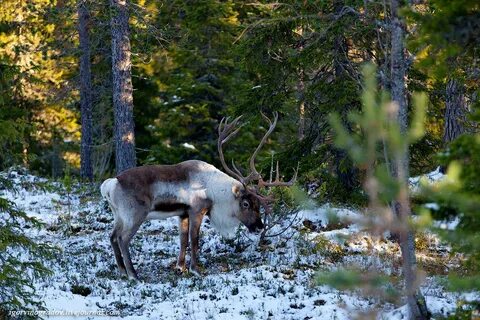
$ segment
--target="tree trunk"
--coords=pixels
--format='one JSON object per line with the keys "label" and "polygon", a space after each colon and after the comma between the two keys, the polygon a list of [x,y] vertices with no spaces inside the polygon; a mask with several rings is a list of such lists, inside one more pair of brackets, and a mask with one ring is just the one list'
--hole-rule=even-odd
{"label": "tree trunk", "polygon": [[52,131],[52,141],[51,164],[51,170],[52,176],[53,178],[57,178],[61,177],[62,173],[62,160],[61,149],[60,145],[62,140],[58,131],[54,128]]}
{"label": "tree trunk", "polygon": [[88,9],[84,0],[78,0],[77,4],[78,18],[78,29],[81,55],[80,60],[80,94],[81,116],[81,123],[82,127],[81,132],[81,177],[90,181],[94,180],[93,179],[92,152],[92,143],[93,139],[92,134],[92,95],[91,72],[90,50],[89,27],[90,18]]}
{"label": "tree trunk", "polygon": [[[429,314],[423,297],[420,290],[417,286],[417,271],[414,241],[414,234],[408,224],[408,220],[411,215],[410,201],[408,195],[407,180],[409,176],[408,145],[405,143],[405,148],[399,158],[395,159],[390,163],[392,175],[396,178],[401,186],[401,190],[397,200],[392,205],[392,210],[397,216],[401,222],[402,226],[401,230],[398,235],[402,254],[403,271],[410,319],[429,319]],[[405,93],[405,70],[404,39],[404,27],[402,21],[398,16],[399,6],[399,0],[391,0],[391,91],[392,99],[397,105],[398,109],[397,114],[397,118],[402,134],[406,134],[408,123],[408,110]]]}
{"label": "tree trunk", "polygon": [[303,140],[305,136],[305,89],[304,78],[303,69],[302,71],[301,69],[300,74],[299,82],[297,86],[297,98],[299,102],[298,114],[299,114],[298,126],[298,130],[297,134],[298,138],[299,141]]}
{"label": "tree trunk", "polygon": [[127,0],[111,0],[112,10],[111,24],[112,42],[112,64],[113,86],[114,127],[115,137],[115,152],[116,172],[119,173],[125,170],[136,166],[134,127],[133,112],[133,89],[131,77],[131,53],[129,37],[129,29],[128,22],[129,18],[127,4]]}
{"label": "tree trunk", "polygon": [[455,79],[451,79],[447,82],[446,89],[446,100],[445,119],[443,141],[446,146],[449,143],[465,132],[466,110],[466,103],[463,88],[459,82]]}
{"label": "tree trunk", "polygon": [[[391,12],[392,17],[391,26],[391,90],[392,100],[398,105],[398,120],[402,133],[406,133],[408,122],[408,111],[405,93],[405,68],[404,47],[403,43],[404,39],[404,33],[402,21],[400,19],[397,15],[398,7],[398,0],[391,0]],[[405,167],[408,167],[408,158],[405,156]]]}
{"label": "tree trunk", "polygon": [[[304,79],[305,81],[305,75],[303,67],[300,67],[298,71],[298,78],[299,78],[297,86],[297,101],[299,102],[298,111],[298,128],[297,135],[298,141],[302,141],[305,136],[305,84]],[[302,39],[299,41],[303,41],[303,35],[304,34],[303,27],[300,27],[298,32]],[[303,50],[303,44],[300,44],[299,49],[298,48],[300,54]]]}

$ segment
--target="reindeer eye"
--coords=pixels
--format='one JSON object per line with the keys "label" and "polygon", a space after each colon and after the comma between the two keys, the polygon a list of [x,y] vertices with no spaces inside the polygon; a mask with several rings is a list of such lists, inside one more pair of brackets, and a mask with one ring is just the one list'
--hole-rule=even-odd
{"label": "reindeer eye", "polygon": [[250,207],[250,205],[248,201],[242,201],[242,207],[246,209]]}

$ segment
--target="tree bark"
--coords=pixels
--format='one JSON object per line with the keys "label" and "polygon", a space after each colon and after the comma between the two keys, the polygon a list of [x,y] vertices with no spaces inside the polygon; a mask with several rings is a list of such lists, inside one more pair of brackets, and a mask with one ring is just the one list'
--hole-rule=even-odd
{"label": "tree bark", "polygon": [[[305,136],[305,79],[305,75],[303,65],[298,70],[298,82],[296,88],[296,97],[299,104],[298,107],[298,126],[297,135],[298,141],[302,141]],[[302,42],[304,38],[303,39],[304,32],[303,27],[300,27],[298,31],[299,36],[301,36],[300,43],[298,48],[299,54],[303,51],[304,47]]]}
{"label": "tree bark", "polygon": [[60,147],[62,139],[60,138],[60,134],[56,128],[55,127],[52,131],[52,141],[51,164],[51,173],[53,178],[57,178],[61,177],[62,173],[62,166],[61,147]]}
{"label": "tree bark", "polygon": [[[399,4],[399,0],[391,0],[391,13],[392,17],[391,22],[391,90],[392,100],[398,105],[398,120],[402,133],[406,133],[408,122],[408,111],[405,93],[405,69],[404,46],[403,42],[404,40],[404,32],[402,20],[398,16]],[[406,167],[408,167],[408,158],[405,156],[406,163]]]}
{"label": "tree bark", "polygon": [[127,4],[127,0],[111,0],[112,12],[111,22],[112,44],[112,64],[113,86],[114,127],[115,137],[115,154],[116,172],[119,173],[125,170],[136,166],[135,141],[134,130],[133,107],[133,89],[131,77],[131,51],[129,37],[129,29],[128,22],[129,18]]}
{"label": "tree bark", "polygon": [[[410,319],[429,319],[430,317],[423,297],[420,290],[417,286],[417,270],[413,230],[409,227],[408,220],[411,215],[411,211],[407,185],[407,180],[409,176],[408,145],[405,143],[405,148],[399,157],[391,161],[391,173],[397,180],[401,186],[401,190],[397,200],[392,203],[392,210],[398,217],[402,225],[401,230],[398,235],[402,254],[402,262],[406,293]],[[408,125],[408,109],[406,100],[405,73],[404,32],[404,28],[402,20],[398,17],[399,5],[399,0],[391,0],[391,93],[393,102],[395,102],[398,108],[397,113],[397,118],[402,134],[406,134]]]}
{"label": "tree bark", "polygon": [[449,143],[465,132],[466,111],[466,104],[463,87],[461,85],[458,81],[454,79],[450,79],[447,83],[446,88],[446,100],[445,119],[443,141],[446,146]]}
{"label": "tree bark", "polygon": [[305,87],[303,70],[300,70],[299,81],[298,85],[297,86],[297,98],[299,102],[298,113],[299,117],[298,124],[298,129],[297,136],[299,141],[303,140],[305,136]]}
{"label": "tree bark", "polygon": [[77,4],[78,20],[78,29],[81,55],[80,60],[80,91],[81,121],[81,177],[84,179],[93,180],[92,151],[92,143],[93,139],[92,134],[92,95],[91,72],[90,49],[89,27],[90,19],[89,11],[84,0],[78,0]]}

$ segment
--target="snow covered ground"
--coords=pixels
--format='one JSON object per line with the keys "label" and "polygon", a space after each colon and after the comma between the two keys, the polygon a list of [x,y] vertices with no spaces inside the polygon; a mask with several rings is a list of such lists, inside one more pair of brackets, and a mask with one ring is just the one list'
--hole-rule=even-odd
{"label": "snow covered ground", "polygon": [[435,170],[429,173],[420,176],[414,177],[409,178],[409,185],[410,189],[414,192],[418,191],[420,187],[422,182],[425,183],[434,183],[443,180],[445,176],[444,174],[440,172],[440,167],[437,167]]}
{"label": "snow covered ground", "polygon": [[[98,188],[76,185],[70,195],[65,186],[23,173],[12,171],[4,174],[18,186],[16,192],[0,190],[0,195],[14,201],[19,208],[45,222],[45,228],[39,231],[29,228],[25,231],[38,241],[51,243],[61,249],[60,253],[49,265],[54,273],[52,277],[35,285],[50,311],[84,312],[96,312],[97,316],[82,316],[74,319],[95,319],[100,313],[115,314],[113,318],[140,319],[351,319],[360,314],[369,315],[375,311],[380,319],[402,319],[406,307],[383,302],[376,297],[365,297],[357,292],[338,291],[327,286],[318,286],[313,279],[317,270],[333,270],[339,267],[356,265],[365,270],[376,270],[398,281],[400,270],[398,246],[387,239],[373,238],[352,223],[361,213],[349,209],[326,206],[313,210],[300,212],[293,227],[280,236],[268,239],[269,243],[258,246],[258,238],[241,230],[234,240],[221,238],[205,221],[202,227],[200,262],[203,266],[204,277],[194,277],[188,274],[178,275],[173,269],[179,249],[177,219],[171,218],[166,220],[145,222],[131,243],[132,258],[142,281],[134,282],[119,278],[109,240],[109,233],[112,227],[112,216],[104,201],[100,200]],[[445,292],[431,274],[426,279],[422,288],[431,311],[438,315],[446,315],[455,309],[459,295]],[[422,254],[427,264],[433,258],[441,276],[452,266],[437,251],[438,239],[427,235],[427,248]],[[334,223],[327,223],[332,215],[340,219]],[[55,319],[72,319],[66,316],[51,316]]]}

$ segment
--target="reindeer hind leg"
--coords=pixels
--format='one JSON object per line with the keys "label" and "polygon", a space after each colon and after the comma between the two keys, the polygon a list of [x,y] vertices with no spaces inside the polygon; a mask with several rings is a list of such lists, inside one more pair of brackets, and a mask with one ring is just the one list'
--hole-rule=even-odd
{"label": "reindeer hind leg", "polygon": [[116,262],[117,265],[121,275],[123,276],[127,276],[127,274],[125,266],[121,252],[119,244],[119,237],[122,230],[122,222],[117,220],[116,219],[115,224],[113,230],[110,236],[110,239],[111,245],[113,249]]}
{"label": "reindeer hind leg", "polygon": [[138,230],[143,220],[139,221],[140,222],[135,222],[129,226],[124,225],[119,237],[119,246],[128,277],[132,279],[138,280],[138,277],[132,263],[129,248],[130,241]]}

